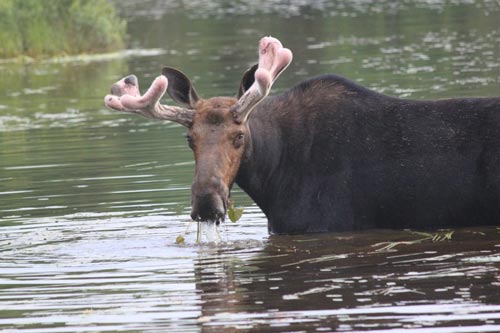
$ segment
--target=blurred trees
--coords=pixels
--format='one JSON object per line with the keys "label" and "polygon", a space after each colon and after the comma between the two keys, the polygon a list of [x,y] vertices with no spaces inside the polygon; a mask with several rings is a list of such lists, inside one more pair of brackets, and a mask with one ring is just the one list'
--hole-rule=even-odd
{"label": "blurred trees", "polygon": [[112,4],[105,0],[53,0],[49,1],[31,0],[1,0],[0,5],[0,57],[5,58],[22,55],[33,56],[86,53],[87,52],[100,52],[123,47],[125,38],[126,22],[118,17]]}

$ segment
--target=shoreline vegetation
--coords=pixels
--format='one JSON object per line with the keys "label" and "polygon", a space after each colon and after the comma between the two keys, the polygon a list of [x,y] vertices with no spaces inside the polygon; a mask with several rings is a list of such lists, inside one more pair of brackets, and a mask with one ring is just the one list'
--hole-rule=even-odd
{"label": "shoreline vegetation", "polygon": [[49,1],[31,0],[1,0],[0,5],[0,59],[18,59],[22,61],[48,57],[72,55],[102,53],[121,49],[125,46],[126,28],[126,21],[118,17],[114,5],[107,0],[53,0]]}

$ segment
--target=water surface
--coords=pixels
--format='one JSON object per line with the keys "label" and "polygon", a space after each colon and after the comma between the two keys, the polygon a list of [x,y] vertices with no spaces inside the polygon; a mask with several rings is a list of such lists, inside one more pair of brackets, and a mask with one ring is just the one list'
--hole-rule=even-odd
{"label": "water surface", "polygon": [[[406,98],[443,98],[457,96],[500,96],[500,4],[496,1],[469,2],[356,1],[348,3],[316,1],[311,5],[302,1],[178,2],[120,1],[121,13],[129,20],[130,50],[103,57],[56,59],[26,64],[0,62],[0,298],[0,330],[7,332],[358,332],[500,332],[500,230],[491,226],[454,230],[450,240],[434,241],[411,231],[372,231],[300,236],[268,236],[266,218],[245,194],[236,188],[233,194],[236,204],[246,208],[241,221],[223,225],[218,236],[205,236],[202,245],[196,245],[196,225],[190,224],[190,187],[194,164],[181,126],[106,110],[101,103],[112,82],[129,73],[137,74],[144,89],[165,65],[177,67],[193,79],[199,93],[204,97],[235,94],[242,73],[257,60],[256,48],[259,37],[270,34],[277,37],[294,52],[294,62],[279,79],[272,93],[280,92],[306,78],[323,73],[338,73],[383,93]],[[175,238],[187,230],[185,245],[175,245]]]}

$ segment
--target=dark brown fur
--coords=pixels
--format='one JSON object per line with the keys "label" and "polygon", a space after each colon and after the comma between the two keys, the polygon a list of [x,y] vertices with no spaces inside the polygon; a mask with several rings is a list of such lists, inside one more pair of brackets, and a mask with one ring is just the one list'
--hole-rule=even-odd
{"label": "dark brown fur", "polygon": [[236,102],[236,98],[215,97],[207,100],[201,99],[193,106],[196,113],[193,123],[188,132],[188,139],[195,156],[196,166],[192,190],[193,202],[192,217],[196,220],[213,220],[218,221],[223,219],[227,208],[230,189],[238,171],[242,158],[243,150],[243,142],[238,138],[247,134],[247,127],[235,122],[230,109]]}
{"label": "dark brown fur", "polygon": [[[188,133],[189,143],[195,154],[196,168],[192,189],[192,219],[221,221],[225,215],[231,186],[235,182],[249,194],[267,216],[269,230],[273,233],[300,233],[351,230],[367,228],[436,228],[483,224],[500,225],[500,98],[469,98],[428,101],[403,100],[374,92],[339,76],[327,75],[307,80],[278,96],[268,97],[255,107],[244,125],[235,121],[230,109],[237,99],[220,97],[204,100],[199,98],[190,83],[182,75],[177,75],[181,88],[172,87],[172,97],[194,109],[195,116]],[[244,80],[240,94],[251,84],[252,80]]]}

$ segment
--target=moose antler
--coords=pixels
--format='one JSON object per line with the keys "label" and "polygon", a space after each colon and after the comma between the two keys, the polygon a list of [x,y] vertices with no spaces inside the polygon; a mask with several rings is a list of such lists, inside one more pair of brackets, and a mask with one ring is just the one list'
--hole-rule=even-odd
{"label": "moose antler", "polygon": [[[168,80],[166,75],[158,76],[145,94],[141,96],[136,75],[128,75],[111,86],[111,94],[107,95],[104,101],[106,106],[115,110],[140,114],[149,118],[173,121],[189,128],[192,124],[195,113],[193,109],[163,105],[159,102],[166,91],[168,86]],[[281,73],[292,61],[292,53],[289,49],[283,48],[281,43],[278,39],[271,37],[265,37],[260,40],[259,47],[259,63],[254,75],[254,82],[231,109],[236,122],[242,123],[246,121],[250,113],[259,102],[268,95],[271,87],[274,82]]]}
{"label": "moose antler", "polygon": [[107,95],[104,100],[106,106],[114,110],[126,112],[136,113],[149,118],[173,121],[189,128],[192,123],[194,115],[194,110],[179,107],[163,105],[159,102],[167,89],[168,85],[168,79],[162,75],[157,77],[153,82],[151,86],[145,94],[141,96],[139,89],[138,81],[136,75],[128,75],[111,86],[111,94]]}
{"label": "moose antler", "polygon": [[271,37],[265,37],[260,40],[259,47],[259,60],[258,67],[254,74],[255,80],[251,87],[242,95],[236,104],[232,108],[233,115],[236,121],[242,123],[246,121],[250,113],[257,104],[268,95],[272,85],[277,78],[291,62],[293,57],[292,52],[288,49],[283,47],[281,43],[278,39]]}

